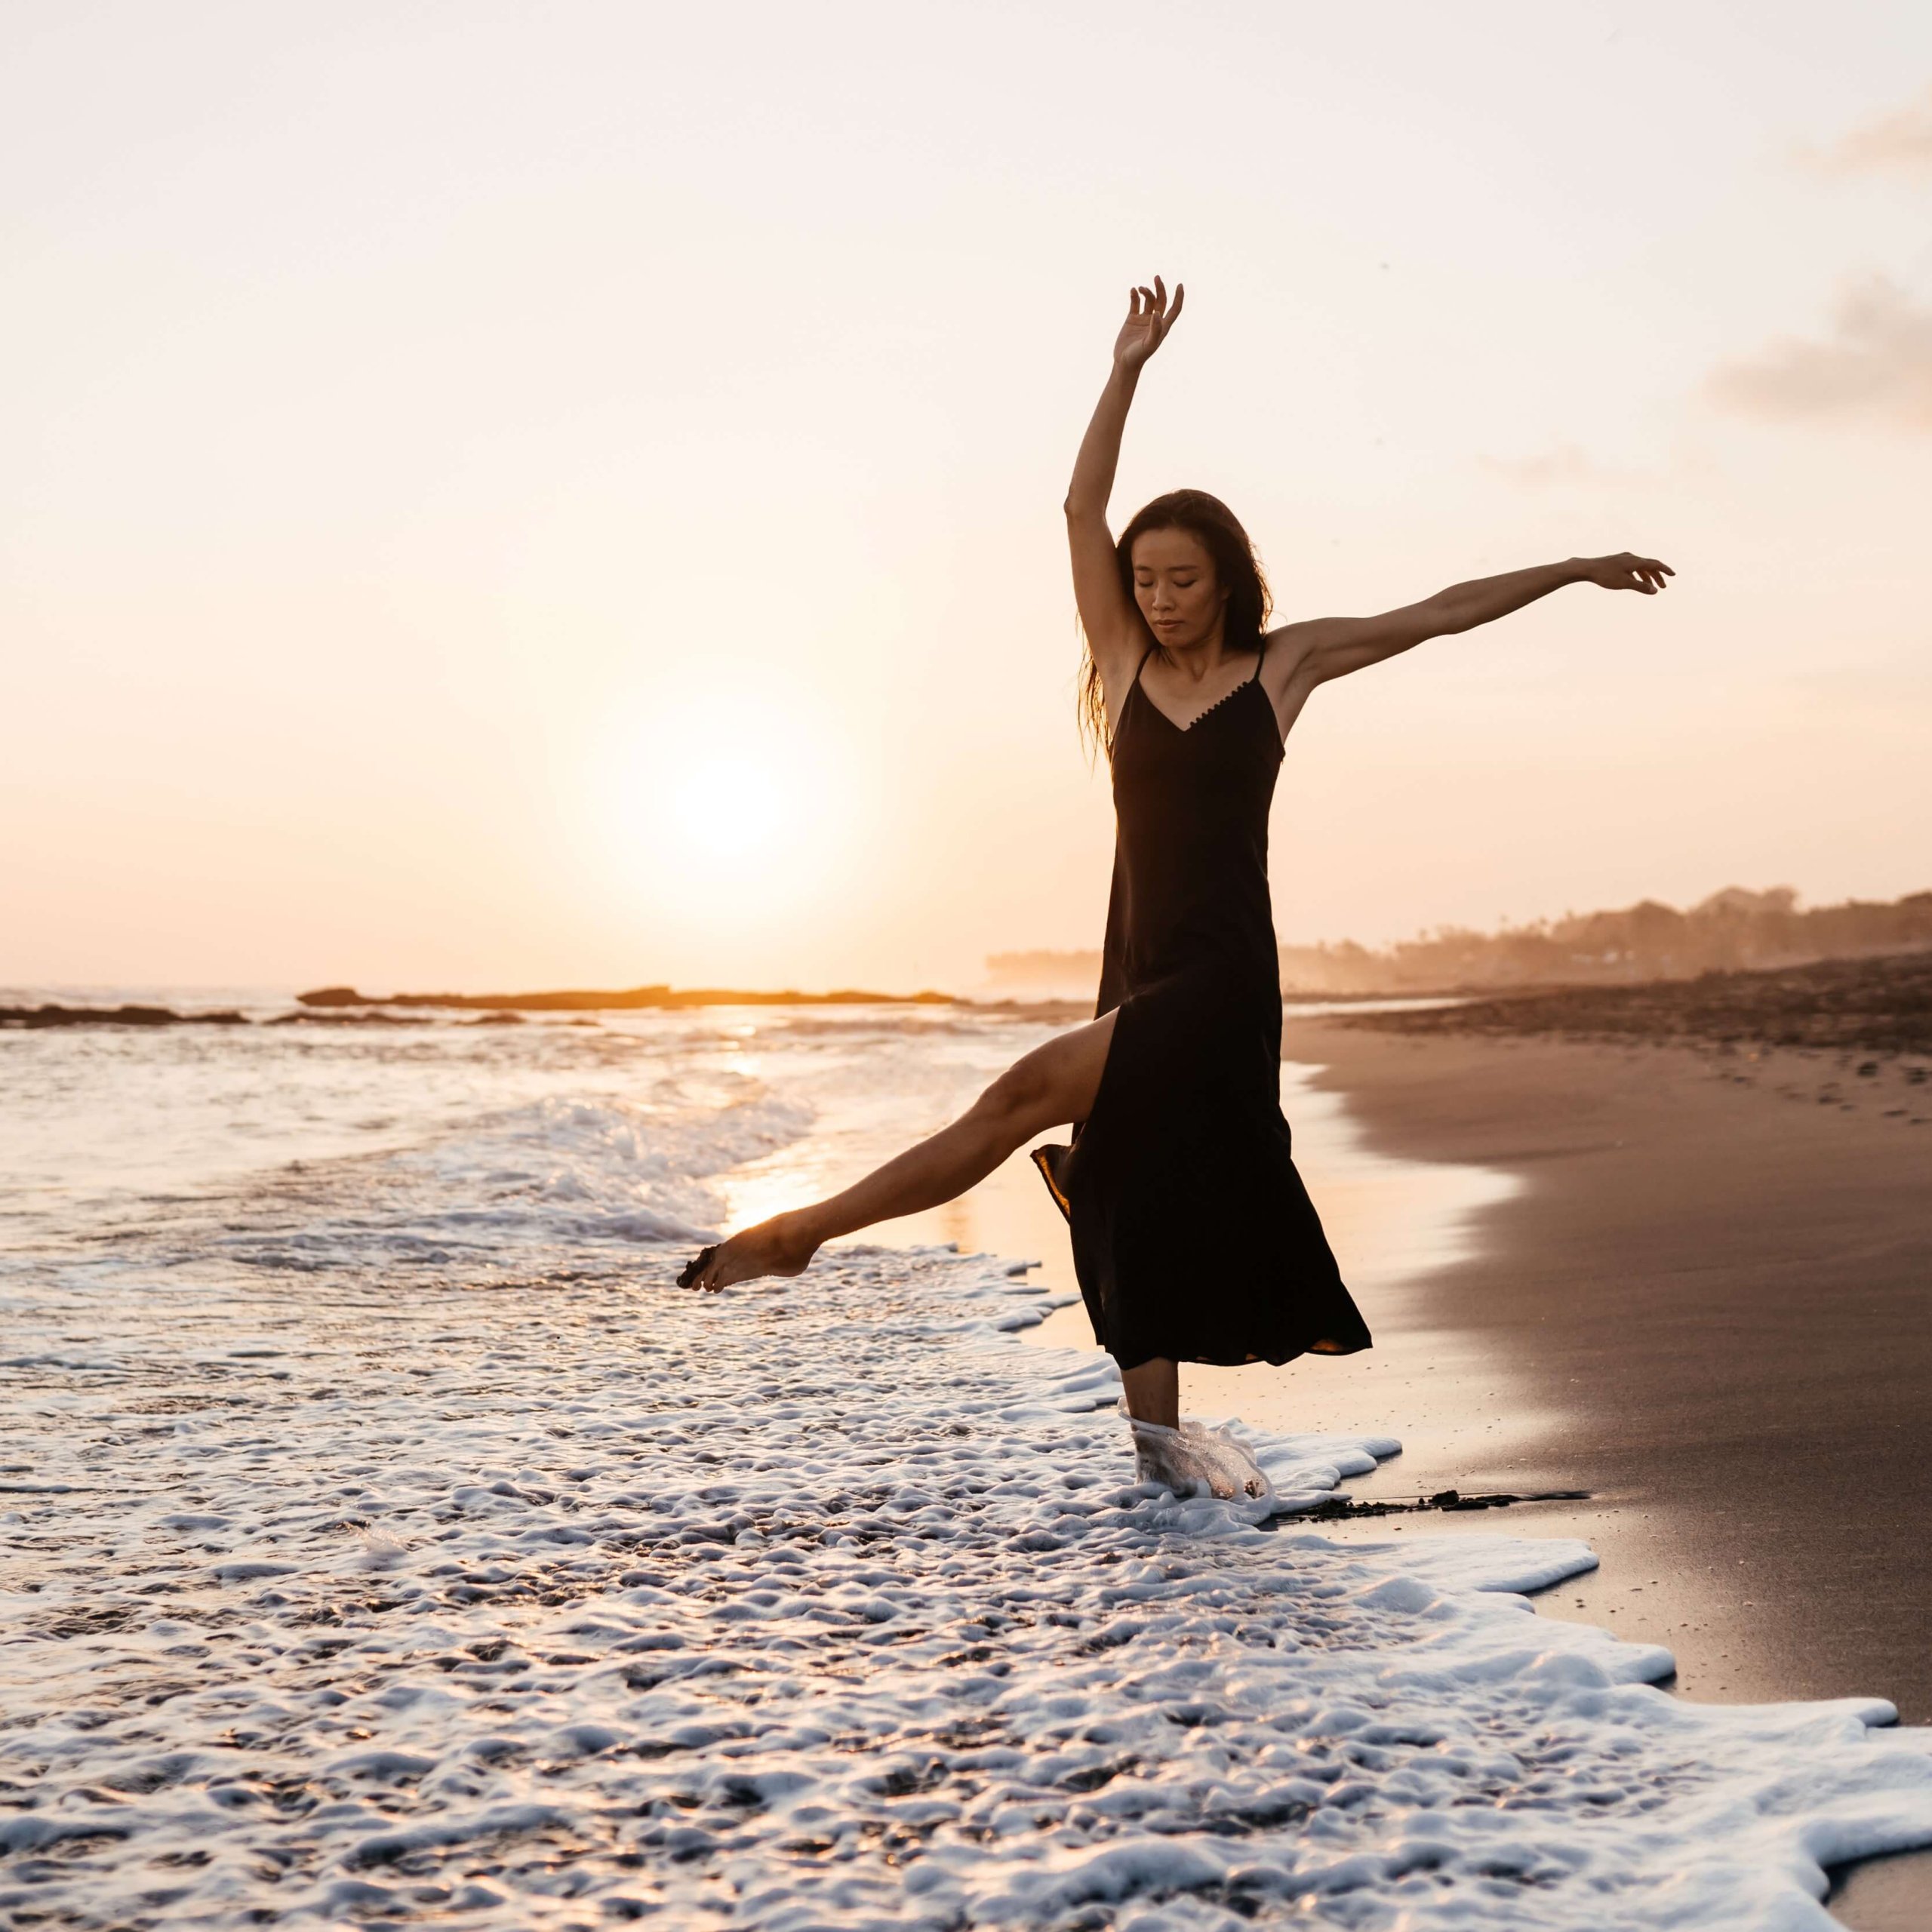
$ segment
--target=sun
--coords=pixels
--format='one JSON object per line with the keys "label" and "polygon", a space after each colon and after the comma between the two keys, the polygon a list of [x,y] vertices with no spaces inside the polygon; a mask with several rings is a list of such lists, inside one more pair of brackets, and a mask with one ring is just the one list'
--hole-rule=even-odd
{"label": "sun", "polygon": [[771,773],[743,758],[718,761],[691,771],[678,783],[672,797],[672,817],[678,837],[694,851],[715,859],[747,862],[783,843],[786,827],[786,801]]}
{"label": "sun", "polygon": [[838,876],[851,854],[850,780],[835,754],[843,740],[835,721],[808,718],[797,700],[781,706],[761,694],[712,691],[676,704],[653,704],[607,717],[601,743],[587,765],[588,851],[598,872],[642,908],[700,918],[708,928],[762,927],[796,912]]}

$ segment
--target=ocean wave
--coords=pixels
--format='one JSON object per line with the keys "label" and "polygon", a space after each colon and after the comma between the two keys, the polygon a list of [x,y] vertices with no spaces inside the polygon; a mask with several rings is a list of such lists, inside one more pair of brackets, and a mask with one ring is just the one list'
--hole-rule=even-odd
{"label": "ocean wave", "polygon": [[[659,1915],[678,1926],[1087,1927],[1133,1922],[1215,1930],[1275,1920],[1386,1930],[1822,1925],[1823,1863],[1932,1840],[1932,1755],[1880,1703],[1702,1708],[1656,1690],[1669,1654],[1537,1614],[1521,1593],[1592,1566],[1583,1545],[1481,1535],[1341,1543],[1296,1527],[1294,1514],[1395,1447],[1375,1436],[1259,1440],[1287,1513],[1137,1487],[1107,1364],[1011,1339],[1047,1302],[989,1259],[847,1248],[786,1287],[695,1297],[671,1285],[672,1258],[643,1250],[623,1280],[470,1294],[459,1272],[428,1273],[414,1294],[337,1278],[297,1298],[181,1285],[161,1327],[143,1290],[89,1288],[87,1349],[66,1346],[82,1303],[51,1297],[20,1322],[14,1412],[43,1415],[21,1494],[0,1631],[16,1685],[1,1743],[0,1915],[228,1928],[278,1918],[463,1916],[486,1931]],[[526,1177],[623,1169],[618,1120],[518,1111],[439,1157],[463,1175],[509,1147],[562,1149],[556,1167],[526,1154]],[[690,1144],[687,1169],[757,1138],[755,1114]]]}
{"label": "ocean wave", "polygon": [[[387,1267],[454,1268],[478,1280],[562,1268],[638,1244],[713,1241],[723,1205],[710,1180],[798,1140],[815,1118],[811,1106],[740,1079],[721,1105],[669,1097],[648,1101],[552,1097],[477,1115],[415,1145],[381,1155],[303,1164],[266,1175],[238,1199],[225,1200],[218,1228],[178,1220],[168,1232],[166,1261],[189,1266],[208,1257],[249,1268],[305,1272]],[[124,1263],[143,1258],[122,1245]]]}

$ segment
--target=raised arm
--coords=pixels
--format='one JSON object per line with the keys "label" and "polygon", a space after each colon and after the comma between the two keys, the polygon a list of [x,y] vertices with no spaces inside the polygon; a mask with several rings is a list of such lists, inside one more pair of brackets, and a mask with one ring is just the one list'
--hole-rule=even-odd
{"label": "raised arm", "polygon": [[1077,609],[1094,661],[1099,669],[1111,710],[1117,706],[1143,641],[1144,629],[1137,609],[1121,586],[1106,510],[1112,487],[1124,427],[1140,372],[1180,314],[1185,291],[1178,285],[1170,303],[1161,278],[1152,286],[1131,291],[1129,311],[1114,346],[1112,368],[1080,447],[1065,504]]}
{"label": "raised arm", "polygon": [[1568,584],[1588,582],[1605,588],[1655,594],[1674,572],[1660,561],[1621,552],[1612,556],[1573,559],[1457,583],[1417,603],[1370,617],[1317,619],[1289,625],[1270,635],[1281,646],[1269,653],[1278,709],[1294,686],[1302,690],[1385,660],[1433,637],[1465,632],[1512,613]]}

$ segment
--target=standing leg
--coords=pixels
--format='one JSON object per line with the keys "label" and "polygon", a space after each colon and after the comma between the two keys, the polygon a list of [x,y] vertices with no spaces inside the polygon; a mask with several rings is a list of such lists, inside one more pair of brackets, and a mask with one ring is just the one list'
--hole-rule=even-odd
{"label": "standing leg", "polygon": [[1171,1429],[1178,1428],[1178,1364],[1164,1358],[1155,1358],[1133,1368],[1121,1371],[1128,1413],[1134,1420],[1155,1423]]}
{"label": "standing leg", "polygon": [[714,1291],[762,1276],[799,1275],[823,1242],[873,1223],[929,1208],[955,1197],[983,1179],[1029,1140],[1051,1128],[1084,1120],[1091,1109],[1106,1063],[1116,1016],[1112,1012],[1061,1035],[1023,1057],[996,1080],[960,1118],[831,1198],[768,1219],[704,1251],[686,1284]]}

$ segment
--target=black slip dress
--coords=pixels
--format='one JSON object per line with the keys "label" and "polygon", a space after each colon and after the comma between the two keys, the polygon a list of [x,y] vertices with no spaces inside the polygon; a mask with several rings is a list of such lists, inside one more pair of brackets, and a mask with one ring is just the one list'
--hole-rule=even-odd
{"label": "black slip dress", "polygon": [[1181,728],[1141,688],[1144,655],[1118,720],[1112,755],[1118,838],[1096,1017],[1118,1008],[1108,1057],[1092,1109],[1069,1146],[1041,1146],[1032,1155],[1070,1226],[1076,1275],[1099,1343],[1126,1369],[1156,1358],[1226,1364],[1360,1351],[1371,1343],[1296,1168],[1279,1097],[1281,1002],[1266,866],[1269,813],[1284,750],[1258,657],[1254,675]]}

